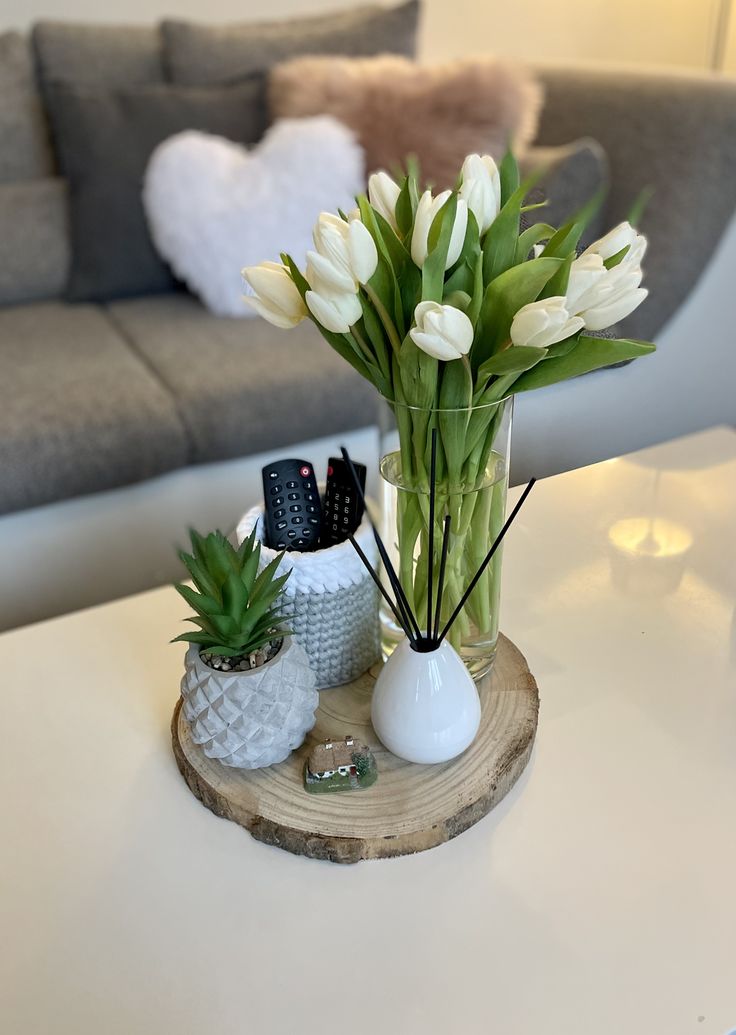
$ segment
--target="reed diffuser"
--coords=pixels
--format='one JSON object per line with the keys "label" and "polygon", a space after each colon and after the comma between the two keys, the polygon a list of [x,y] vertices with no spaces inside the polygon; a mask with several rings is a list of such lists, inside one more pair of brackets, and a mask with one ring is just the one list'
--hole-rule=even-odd
{"label": "reed diffuser", "polygon": [[[474,740],[479,728],[481,715],[480,700],[475,683],[459,655],[446,637],[487,567],[534,485],[532,478],[446,622],[440,629],[449,540],[452,528],[452,514],[438,517],[443,531],[437,580],[432,566],[427,582],[426,626],[420,628],[418,618],[403,588],[383,542],[371,519],[376,544],[391,588],[390,593],[353,536],[351,542],[373,579],[406,638],[389,657],[377,680],[372,701],[371,718],[376,733],[383,744],[397,756],[414,763],[435,763],[447,761],[462,753]],[[434,428],[431,439],[429,517],[429,556],[434,557],[433,531],[435,526],[437,434]],[[343,447],[342,454],[349,467],[356,491],[362,497],[362,489],[348,452]]]}

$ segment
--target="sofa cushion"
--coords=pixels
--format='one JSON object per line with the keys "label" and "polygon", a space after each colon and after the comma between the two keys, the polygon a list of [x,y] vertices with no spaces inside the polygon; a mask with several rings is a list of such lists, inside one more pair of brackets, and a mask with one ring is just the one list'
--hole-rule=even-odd
{"label": "sofa cushion", "polygon": [[258,141],[265,127],[264,81],[258,74],[237,86],[215,88],[179,87],[164,84],[109,90],[91,85],[53,84],[48,89],[48,104],[61,167],[70,182],[72,266],[66,297],[75,301],[100,300],[170,290],[174,285],[173,276],[154,248],[148,232],[141,195],[143,177],[148,160],[156,145],[182,130],[197,129],[219,134],[244,144]]}
{"label": "sofa cushion", "polygon": [[91,83],[108,86],[129,86],[135,84],[149,84],[164,81],[161,54],[160,32],[157,26],[127,26],[41,21],[34,26],[32,37],[40,78],[44,87],[53,82]]}
{"label": "sofa cushion", "polygon": [[247,322],[211,316],[192,297],[172,295],[164,297],[118,302],[110,306],[111,315],[177,400],[181,416],[190,433],[195,461],[220,460],[281,447],[286,444],[375,423],[376,391],[335,354],[308,320],[288,332],[278,330],[259,318]]}
{"label": "sofa cushion", "polygon": [[284,20],[211,26],[168,19],[162,23],[163,59],[170,79],[175,82],[194,84],[222,83],[256,71],[265,71],[280,61],[303,54],[321,54],[372,55],[386,52],[414,56],[419,0],[410,0],[398,7],[367,6],[315,16]]}
{"label": "sofa cushion", "polygon": [[36,88],[28,39],[16,32],[0,33],[0,183],[12,182],[48,175],[53,169],[53,161],[41,99]]}
{"label": "sofa cushion", "polygon": [[0,379],[0,512],[24,508],[142,480],[187,463],[188,441],[172,400],[143,362],[134,354],[101,309],[88,306],[71,307],[62,303],[49,302],[0,309],[0,361],[4,375]]}
{"label": "sofa cushion", "polygon": [[58,178],[47,178],[0,185],[0,305],[59,297],[65,289],[69,270],[70,256],[68,222],[68,202],[66,181]]}

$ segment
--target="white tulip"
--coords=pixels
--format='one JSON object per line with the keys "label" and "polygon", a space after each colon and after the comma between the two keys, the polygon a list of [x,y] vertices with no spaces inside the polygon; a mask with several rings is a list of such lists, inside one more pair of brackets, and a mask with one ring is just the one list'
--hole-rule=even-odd
{"label": "white tulip", "polygon": [[516,314],[511,324],[510,335],[513,345],[545,348],[574,334],[583,328],[584,320],[577,316],[571,316],[566,306],[566,298],[562,296],[553,296],[524,305]]}
{"label": "white tulip", "polygon": [[283,265],[273,262],[264,262],[259,265],[244,268],[241,275],[255,292],[255,296],[244,296],[245,303],[272,324],[283,329],[289,329],[300,323],[307,315],[307,309],[301,296],[289,273]]}
{"label": "white tulip", "polygon": [[371,205],[392,227],[396,232],[397,226],[395,211],[397,202],[401,191],[399,186],[386,171],[378,171],[370,176],[368,182],[368,197]]}
{"label": "white tulip", "polygon": [[593,331],[602,330],[623,319],[636,309],[647,296],[649,291],[639,286],[643,275],[640,267],[630,269],[622,263],[612,269],[607,271],[605,277],[600,280],[591,293],[595,292],[596,297],[588,299],[587,308],[580,313],[586,328]]}
{"label": "white tulip", "polygon": [[583,252],[581,257],[592,254],[600,255],[604,261],[609,259],[616,255],[625,248],[629,249],[624,258],[627,261],[641,262],[647,245],[647,240],[632,227],[629,222],[625,221],[617,225],[602,238],[594,242]]}
{"label": "white tulip", "polygon": [[[646,238],[636,233],[628,224],[623,223],[603,239],[584,252],[572,263],[566,297],[568,311],[583,318],[586,329],[597,331],[608,327],[629,315],[647,297],[648,291],[640,287],[643,274],[640,263],[647,246]],[[605,268],[605,259],[617,254],[625,247],[629,247],[622,260],[610,270]]]}
{"label": "white tulip", "polygon": [[481,235],[488,229],[499,213],[501,202],[501,188],[499,171],[493,158],[488,155],[471,154],[466,157],[462,167],[462,183],[458,193],[475,216]]}
{"label": "white tulip", "polygon": [[574,315],[580,315],[590,304],[594,304],[599,296],[599,286],[606,277],[607,272],[602,255],[595,253],[584,253],[576,259],[571,264],[566,295],[568,311]]}
{"label": "white tulip", "polygon": [[330,262],[336,269],[350,277],[356,291],[359,284],[365,284],[375,273],[378,261],[376,245],[369,231],[359,219],[353,219],[347,222],[335,215],[322,212],[313,231],[313,239],[317,253]]}
{"label": "white tulip", "polygon": [[306,255],[307,261],[305,275],[311,287],[323,293],[335,292],[357,294],[357,287],[354,280],[344,267],[335,265],[317,252],[309,250]]}
{"label": "white tulip", "polygon": [[474,334],[473,325],[465,313],[451,305],[444,305],[431,301],[423,301],[416,306],[414,316],[416,326],[411,329],[409,333],[413,341],[421,350],[439,360],[449,361],[458,359],[467,354],[472,346]]}
{"label": "white tulip", "polygon": [[359,296],[352,286],[347,291],[335,283],[336,276],[334,268],[328,262],[324,261],[324,268],[329,271],[329,276],[323,276],[318,269],[313,255],[306,265],[306,278],[312,290],[305,293],[304,298],[311,313],[324,328],[338,334],[346,334],[362,315],[362,309]]}
{"label": "white tulip", "polygon": [[[419,199],[411,242],[411,255],[414,262],[421,269],[428,255],[428,237],[434,218],[450,197],[452,192],[447,190],[434,197],[428,189]],[[445,266],[447,270],[456,262],[462,250],[466,232],[468,208],[465,200],[459,198]]]}

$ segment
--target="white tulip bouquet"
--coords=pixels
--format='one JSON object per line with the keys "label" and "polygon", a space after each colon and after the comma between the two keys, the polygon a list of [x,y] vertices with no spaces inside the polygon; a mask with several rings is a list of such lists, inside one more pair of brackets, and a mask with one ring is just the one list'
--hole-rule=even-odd
{"label": "white tulip bouquet", "polygon": [[[384,171],[370,177],[367,196],[359,197],[354,212],[320,215],[304,272],[284,253],[281,264],[269,262],[242,271],[254,294],[245,301],[274,325],[287,329],[310,317],[331,346],[381,393],[395,412],[400,441],[397,526],[400,580],[419,621],[426,615],[426,590],[439,558],[428,554],[430,537],[439,551],[443,513],[450,513],[452,531],[447,558],[445,609],[449,615],[504,520],[507,470],[494,445],[508,397],[652,352],[653,343],[593,336],[631,313],[648,294],[640,285],[646,240],[626,221],[577,255],[578,243],[597,205],[592,202],[560,229],[541,222],[524,228],[527,197],[537,178],[521,183],[517,162],[509,152],[498,166],[490,156],[469,155],[463,164],[456,189],[436,194],[421,190],[414,167],[397,183]],[[457,647],[464,638],[496,641],[499,570],[490,568],[476,587],[452,633]],[[429,454],[432,427],[437,429],[437,529],[429,537]]]}

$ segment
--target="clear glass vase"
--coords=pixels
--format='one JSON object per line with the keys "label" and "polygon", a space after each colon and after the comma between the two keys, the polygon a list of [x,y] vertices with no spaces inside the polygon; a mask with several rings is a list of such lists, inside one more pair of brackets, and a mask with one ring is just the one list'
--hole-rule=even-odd
{"label": "clear glass vase", "polygon": [[[496,403],[459,409],[428,409],[387,402],[382,411],[379,494],[381,510],[381,534],[422,632],[427,628],[428,609],[432,609],[432,626],[441,630],[455,609],[503,525],[506,511],[513,397]],[[498,637],[502,551],[500,546],[447,635],[476,680],[491,669]],[[388,657],[404,635],[385,603],[381,613],[383,657]],[[430,470],[432,429],[437,428],[437,469],[432,554],[430,559]],[[452,519],[440,612],[437,619],[436,597],[441,557],[444,518],[448,513]],[[431,575],[432,593],[428,595],[428,580]],[[383,572],[385,586],[390,589],[387,574]]]}

